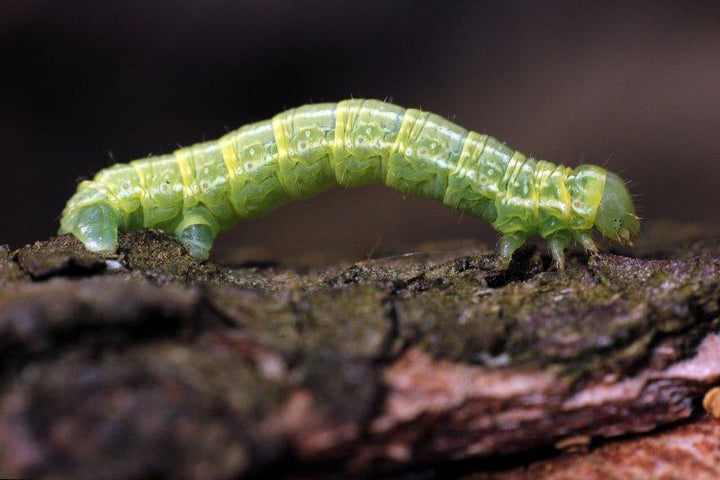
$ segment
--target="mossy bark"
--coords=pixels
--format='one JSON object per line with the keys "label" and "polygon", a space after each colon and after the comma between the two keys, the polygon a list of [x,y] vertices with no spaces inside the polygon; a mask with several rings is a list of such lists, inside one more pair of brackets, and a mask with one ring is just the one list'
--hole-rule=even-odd
{"label": "mossy bark", "polygon": [[698,227],[654,224],[633,250],[595,255],[571,254],[567,272],[548,271],[550,259],[532,245],[518,252],[509,270],[499,270],[493,252],[473,242],[424,245],[407,254],[327,266],[286,267],[272,263],[236,266],[195,262],[174,239],[148,230],[121,235],[118,255],[89,254],[69,235],[10,251],[0,249],[0,337],[3,385],[0,395],[0,476],[19,477],[136,478],[163,476],[185,478],[232,478],[264,472],[289,478],[372,473],[404,468],[430,479],[491,469],[498,475],[521,475],[516,468],[556,449],[588,445],[636,432],[651,432],[665,425],[700,418],[699,397],[720,379],[720,338],[715,333],[720,323],[720,236]]}

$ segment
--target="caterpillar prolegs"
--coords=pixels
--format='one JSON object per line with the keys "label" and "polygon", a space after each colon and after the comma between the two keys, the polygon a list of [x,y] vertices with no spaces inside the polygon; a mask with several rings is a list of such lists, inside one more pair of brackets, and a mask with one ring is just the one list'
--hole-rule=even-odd
{"label": "caterpillar prolegs", "polygon": [[508,265],[514,252],[533,233],[547,239],[556,266],[564,267],[564,250],[573,239],[590,251],[597,251],[591,234],[594,226],[603,236],[628,244],[640,226],[626,185],[618,176],[598,166],[584,165],[574,169],[527,157],[489,136],[469,131],[437,115],[376,100],[351,99],[335,103],[308,105],[285,111],[268,120],[244,126],[216,140],[193,145],[168,154],[141,159],[103,169],[91,181],[83,181],[64,209],[59,233],[73,233],[90,251],[115,251],[118,231],[152,226],[175,235],[197,259],[206,260],[216,235],[237,221],[266,213],[293,199],[314,195],[335,185],[354,186],[379,182],[402,192],[433,198],[455,209],[484,219],[502,234],[498,252],[504,266]]}

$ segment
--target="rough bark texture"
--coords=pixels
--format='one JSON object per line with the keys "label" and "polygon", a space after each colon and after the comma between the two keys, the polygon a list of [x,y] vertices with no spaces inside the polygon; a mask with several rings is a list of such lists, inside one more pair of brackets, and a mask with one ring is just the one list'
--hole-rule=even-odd
{"label": "rough bark texture", "polygon": [[702,413],[701,395],[720,380],[720,236],[701,227],[651,224],[635,249],[591,256],[571,254],[568,272],[548,271],[549,257],[533,246],[522,249],[507,272],[498,270],[491,250],[468,241],[420,246],[408,254],[328,266],[235,265],[197,264],[173,239],[147,230],[122,235],[118,256],[88,254],[72,236],[59,237],[11,252],[0,249],[0,375],[0,476],[64,478],[235,478],[258,475],[299,479],[381,475],[387,478],[646,478],[649,474],[671,478],[693,472],[696,479],[720,477],[720,424]]}

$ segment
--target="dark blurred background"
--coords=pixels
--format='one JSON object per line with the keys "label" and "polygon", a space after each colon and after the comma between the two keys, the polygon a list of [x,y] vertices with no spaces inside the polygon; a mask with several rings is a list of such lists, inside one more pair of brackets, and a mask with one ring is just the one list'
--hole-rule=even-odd
{"label": "dark blurred background", "polygon": [[[644,217],[720,223],[720,2],[567,2],[251,1],[209,0],[100,2],[23,0],[0,3],[0,242],[14,247],[55,234],[58,216],[79,180],[106,166],[216,137],[248,122],[265,119],[282,110],[310,102],[335,101],[352,96],[386,98],[404,106],[422,107],[450,118],[465,127],[496,136],[524,153],[573,166],[589,162],[606,166],[631,181]],[[230,246],[260,246],[269,255],[283,257],[313,250],[337,251],[359,258],[374,250],[411,242],[463,237],[495,238],[489,226],[427,199],[409,198],[381,186],[372,186],[350,191],[335,190],[310,200],[298,201],[262,218],[239,224],[219,238],[219,251]]]}

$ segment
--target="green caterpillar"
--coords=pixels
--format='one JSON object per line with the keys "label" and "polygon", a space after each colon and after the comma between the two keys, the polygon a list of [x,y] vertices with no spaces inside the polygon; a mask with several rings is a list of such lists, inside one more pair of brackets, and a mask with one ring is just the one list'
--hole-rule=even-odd
{"label": "green caterpillar", "polygon": [[556,267],[564,269],[564,250],[573,239],[590,251],[597,251],[592,235],[593,226],[604,236],[627,244],[639,230],[639,221],[625,183],[618,176],[595,165],[583,165],[574,169],[527,157],[489,136],[466,130],[437,115],[376,100],[351,99],[335,103],[308,105],[280,113],[270,120],[247,125],[216,140],[193,145],[170,154],[141,159],[103,169],[90,181],[82,181],[63,211],[59,233],[72,233],[91,251],[116,251],[118,230],[154,227],[175,235],[199,261],[207,258],[216,235],[240,219],[251,218],[275,209],[293,199],[314,195],[336,185],[355,186],[381,182],[402,192],[434,198],[458,210],[484,219],[503,235],[498,250],[504,267],[510,262],[513,253],[533,233],[547,239]]}

